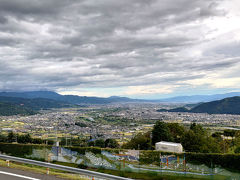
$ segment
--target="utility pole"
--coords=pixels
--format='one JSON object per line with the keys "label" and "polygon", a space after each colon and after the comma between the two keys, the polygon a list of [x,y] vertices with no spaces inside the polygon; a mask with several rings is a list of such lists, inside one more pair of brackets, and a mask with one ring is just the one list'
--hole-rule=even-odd
{"label": "utility pole", "polygon": [[68,144],[67,143],[67,133],[65,136],[66,141],[65,142],[65,143],[66,148]]}
{"label": "utility pole", "polygon": [[57,155],[57,160],[58,162],[59,148],[58,135],[57,136],[58,130],[58,123],[59,125],[58,121],[59,123],[59,118],[57,119],[56,132],[56,141]]}
{"label": "utility pole", "polygon": [[224,146],[224,155],[225,153],[225,139],[223,140]]}
{"label": "utility pole", "polygon": [[139,155],[138,166],[138,171],[140,171],[140,144],[138,144],[138,151]]}
{"label": "utility pole", "polygon": [[150,151],[152,148],[152,132],[150,132]]}
{"label": "utility pole", "polygon": [[159,158],[160,165],[161,177],[162,175],[162,166],[161,157],[161,153],[160,151]]}

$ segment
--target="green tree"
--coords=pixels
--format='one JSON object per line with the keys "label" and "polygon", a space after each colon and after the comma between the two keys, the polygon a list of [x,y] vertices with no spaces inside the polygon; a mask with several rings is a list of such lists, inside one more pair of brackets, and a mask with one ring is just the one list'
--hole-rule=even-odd
{"label": "green tree", "polygon": [[32,141],[33,144],[43,144],[43,140],[40,138],[33,138]]}
{"label": "green tree", "polygon": [[8,140],[6,136],[2,134],[0,134],[0,142],[7,142],[7,140]]}
{"label": "green tree", "polygon": [[207,131],[203,129],[203,127],[194,123],[192,125],[191,123],[190,129],[186,132],[185,133],[181,141],[182,144],[186,152],[187,151],[193,152],[210,153],[217,153],[221,152],[221,147],[219,143],[216,138],[212,138],[214,137],[208,135]]}
{"label": "green tree", "polygon": [[114,139],[106,139],[105,142],[105,147],[114,148],[118,148],[119,146],[118,142]]}
{"label": "green tree", "polygon": [[222,133],[220,132],[214,132],[212,135],[212,137],[220,140],[222,139],[221,135],[222,137]]}
{"label": "green tree", "polygon": [[178,143],[180,142],[182,137],[184,136],[185,130],[183,126],[177,123],[168,123],[167,125],[173,138],[174,142],[178,142]]}
{"label": "green tree", "polygon": [[238,147],[233,151],[236,153],[240,153],[240,146]]}
{"label": "green tree", "polygon": [[233,138],[236,134],[237,132],[238,131],[227,129],[225,130],[224,131],[224,136],[228,136],[229,138],[229,136]]}
{"label": "green tree", "polygon": [[60,144],[61,146],[65,146],[66,144],[66,138],[64,137],[63,136],[60,140]]}
{"label": "green tree", "polygon": [[156,142],[164,141],[168,141],[172,142],[174,139],[171,133],[167,124],[161,121],[157,121],[153,128],[152,133],[152,143],[154,146]]}
{"label": "green tree", "polygon": [[95,141],[88,141],[88,145],[89,147],[94,146],[95,146]]}
{"label": "green tree", "polygon": [[133,137],[130,141],[122,146],[122,148],[129,149],[137,149],[146,150],[150,148],[150,132],[146,133],[139,133]]}
{"label": "green tree", "polygon": [[208,137],[204,137],[204,142],[200,150],[200,152],[205,153],[218,153],[222,152],[222,151],[221,147],[219,143],[215,138],[207,136]]}
{"label": "green tree", "polygon": [[232,140],[232,143],[231,144],[234,149],[235,144],[234,137],[239,134],[238,133],[236,130],[225,129],[227,130],[224,130],[224,136],[230,137],[228,136],[230,136]]}
{"label": "green tree", "polygon": [[97,139],[95,142],[95,146],[103,148],[105,147],[105,141],[102,139]]}
{"label": "green tree", "polygon": [[31,143],[32,141],[32,139],[30,135],[29,134],[23,135],[21,135],[17,134],[17,142],[20,143],[26,144],[27,143]]}
{"label": "green tree", "polygon": [[214,132],[212,135],[212,136],[215,140],[215,141],[220,148],[220,150],[222,153],[226,153],[228,151],[229,147],[229,143],[225,140],[222,138],[223,133],[219,132]]}
{"label": "green tree", "polygon": [[206,132],[200,124],[192,123],[190,127],[190,131],[191,130],[195,133],[199,134],[204,135]]}
{"label": "green tree", "polygon": [[7,140],[7,141],[11,143],[16,141],[16,137],[17,137],[15,133],[12,132],[8,133]]}
{"label": "green tree", "polygon": [[236,136],[235,139],[235,144],[236,146],[240,146],[240,136]]}
{"label": "green tree", "polygon": [[17,142],[23,144],[25,143],[25,136],[23,135],[17,135]]}
{"label": "green tree", "polygon": [[200,152],[201,150],[201,146],[204,142],[204,141],[201,135],[200,134],[196,134],[193,130],[190,129],[189,131],[185,132],[185,133],[181,141],[182,144],[185,151],[196,152]]}
{"label": "green tree", "polygon": [[48,145],[52,145],[56,142],[53,140],[50,139],[46,140],[45,140],[44,144],[46,144],[46,141],[47,141]]}
{"label": "green tree", "polygon": [[31,138],[30,134],[26,134],[25,137],[25,142],[27,143],[31,143],[32,141],[32,136]]}

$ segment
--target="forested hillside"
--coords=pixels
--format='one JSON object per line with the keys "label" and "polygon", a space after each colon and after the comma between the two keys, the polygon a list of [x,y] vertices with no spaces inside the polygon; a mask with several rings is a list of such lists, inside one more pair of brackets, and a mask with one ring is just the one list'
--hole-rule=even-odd
{"label": "forested hillside", "polygon": [[9,103],[0,102],[0,115],[3,116],[18,115],[16,114],[25,115],[32,115],[36,113],[37,112],[33,110],[22,106],[20,105],[13,104]]}
{"label": "forested hillside", "polygon": [[6,97],[0,96],[0,115],[6,116],[13,115],[18,115],[16,114],[25,115],[29,115],[37,113],[38,110],[45,109],[54,108],[71,107],[74,105],[67,103],[59,101],[57,101],[49,99],[39,98],[29,99],[13,97]]}
{"label": "forested hillside", "polygon": [[41,98],[28,99],[24,98],[10,97],[6,97],[0,96],[0,102],[10,103],[12,104],[21,105],[21,106],[36,110],[50,108],[56,108],[67,107],[72,106],[68,104],[70,103],[60,102],[62,101],[57,101],[49,99]]}
{"label": "forested hillside", "polygon": [[200,113],[219,114],[240,114],[240,97],[238,96],[239,97],[234,97],[222,99],[223,100],[214,101],[206,103],[202,103],[202,104],[196,106],[189,110],[184,107],[182,107],[171,109],[160,109],[156,111],[161,112],[167,112],[165,111],[172,112],[183,112]]}
{"label": "forested hillside", "polygon": [[240,114],[240,97],[233,97],[231,98],[226,98],[222,100],[209,102],[208,103],[204,103],[197,106],[190,110],[190,112],[199,113],[219,114]]}

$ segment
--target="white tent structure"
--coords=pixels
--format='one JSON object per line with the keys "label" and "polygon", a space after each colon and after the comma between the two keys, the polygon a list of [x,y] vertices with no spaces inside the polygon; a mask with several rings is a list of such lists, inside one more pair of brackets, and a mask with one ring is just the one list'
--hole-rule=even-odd
{"label": "white tent structure", "polygon": [[183,148],[181,144],[180,143],[176,143],[170,142],[160,141],[162,142],[157,142],[155,145],[155,149],[158,151],[172,152],[177,153],[181,153],[183,152]]}

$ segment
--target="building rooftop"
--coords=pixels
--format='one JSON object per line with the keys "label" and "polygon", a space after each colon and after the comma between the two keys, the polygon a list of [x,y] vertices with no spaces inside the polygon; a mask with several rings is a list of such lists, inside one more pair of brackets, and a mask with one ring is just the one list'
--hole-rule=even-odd
{"label": "building rooftop", "polygon": [[158,144],[165,145],[174,146],[178,146],[182,144],[180,143],[168,142],[162,141],[160,142],[155,143]]}

